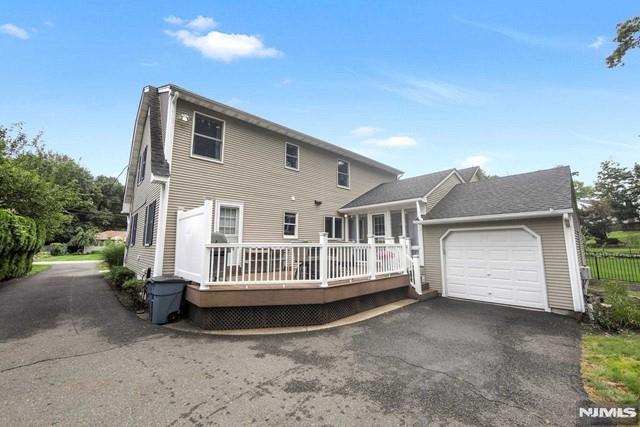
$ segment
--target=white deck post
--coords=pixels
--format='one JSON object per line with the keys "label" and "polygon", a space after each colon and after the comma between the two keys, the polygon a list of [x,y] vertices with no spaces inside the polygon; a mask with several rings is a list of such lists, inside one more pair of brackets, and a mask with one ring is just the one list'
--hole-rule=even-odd
{"label": "white deck post", "polygon": [[368,271],[370,279],[375,279],[376,275],[376,257],[375,238],[373,235],[369,235],[368,238],[369,251],[368,256]]}
{"label": "white deck post", "polygon": [[205,200],[203,205],[204,207],[203,232],[205,233],[204,240],[204,245],[203,266],[201,276],[200,289],[206,288],[205,284],[211,280],[210,273],[211,269],[210,262],[211,259],[210,254],[211,249],[205,246],[211,243],[211,239],[213,212],[213,200]]}
{"label": "white deck post", "polygon": [[328,267],[328,232],[319,232],[319,239],[320,247],[319,274],[321,283],[321,287],[328,287],[328,273],[327,275]]}
{"label": "white deck post", "polygon": [[413,281],[415,290],[418,295],[422,295],[421,271],[420,268],[420,259],[419,255],[415,255],[412,257],[413,271]]}

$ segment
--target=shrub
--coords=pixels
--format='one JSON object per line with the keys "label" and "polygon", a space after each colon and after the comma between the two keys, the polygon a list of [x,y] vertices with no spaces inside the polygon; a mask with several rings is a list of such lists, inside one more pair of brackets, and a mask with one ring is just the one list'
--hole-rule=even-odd
{"label": "shrub", "polygon": [[120,266],[115,266],[111,268],[108,277],[112,283],[121,288],[125,282],[131,279],[136,279],[136,273],[128,268]]}
{"label": "shrub", "polygon": [[67,245],[63,243],[52,243],[50,246],[50,255],[53,256],[57,256],[66,255],[67,253]]}
{"label": "shrub", "polygon": [[145,306],[146,302],[144,298],[144,294],[145,282],[134,278],[135,279],[130,279],[124,282],[122,289],[128,292],[136,306],[136,307],[141,308]]}
{"label": "shrub", "polygon": [[594,319],[601,327],[607,330],[618,331],[624,329],[640,329],[640,305],[628,296],[626,288],[620,283],[611,282],[606,284],[604,288],[605,292],[604,300],[604,304],[594,304]]}
{"label": "shrub", "polygon": [[31,270],[33,260],[33,256],[37,253],[44,243],[45,231],[43,226],[30,218],[15,214],[7,209],[0,209],[0,280],[23,276]]}
{"label": "shrub", "polygon": [[607,245],[620,245],[621,242],[620,239],[619,239],[615,237],[607,237],[606,242]]}
{"label": "shrub", "polygon": [[103,251],[104,262],[105,261],[109,267],[119,266],[123,266],[125,248],[124,244],[120,243],[107,243],[107,244]]}

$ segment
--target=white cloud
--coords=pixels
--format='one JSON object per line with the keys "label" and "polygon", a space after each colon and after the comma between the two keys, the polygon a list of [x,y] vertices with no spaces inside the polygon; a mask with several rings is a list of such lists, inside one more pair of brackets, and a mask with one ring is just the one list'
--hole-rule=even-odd
{"label": "white cloud", "polygon": [[454,17],[453,19],[460,23],[498,34],[517,42],[533,46],[550,48],[575,49],[584,48],[581,45],[561,38],[528,33],[507,27],[490,25],[458,17]]}
{"label": "white cloud", "polygon": [[188,22],[174,16],[163,18],[168,23],[175,25],[184,25],[185,29],[181,29],[176,31],[166,30],[165,33],[181,42],[184,46],[198,50],[204,57],[226,62],[230,62],[237,58],[260,57],[280,57],[283,53],[277,49],[265,46],[261,38],[255,35],[226,33],[218,31],[211,31],[205,34],[200,33],[218,25],[212,18],[200,16]]}
{"label": "white cloud", "polygon": [[361,137],[370,136],[377,133],[381,131],[382,129],[376,127],[368,126],[361,126],[355,128],[350,131],[351,135],[358,137]]}
{"label": "white cloud", "polygon": [[469,167],[478,166],[484,168],[489,162],[493,160],[491,157],[485,155],[479,154],[481,155],[472,155],[467,157],[460,162],[460,166],[464,168]]}
{"label": "white cloud", "polygon": [[212,29],[217,26],[217,22],[210,17],[204,17],[200,15],[186,24],[186,27],[191,29],[195,31],[206,31]]}
{"label": "white cloud", "polygon": [[0,25],[0,33],[3,33],[13,37],[25,40],[30,37],[28,32],[24,29],[16,25],[9,23]]}
{"label": "white cloud", "polygon": [[185,20],[176,16],[172,15],[171,15],[164,18],[163,19],[165,22],[171,25],[181,25],[185,23]]}
{"label": "white cloud", "polygon": [[605,44],[606,40],[607,39],[603,36],[598,36],[592,43],[587,46],[591,48],[597,50]]}
{"label": "white cloud", "polygon": [[436,106],[444,104],[452,104],[475,105],[483,103],[487,95],[479,91],[444,82],[424,79],[420,79],[409,77],[404,77],[393,83],[378,85],[384,90],[394,93],[414,102],[429,106]]}
{"label": "white cloud", "polygon": [[399,148],[412,147],[417,145],[417,141],[413,138],[408,136],[392,136],[387,138],[381,139],[370,139],[362,141],[362,144],[366,145],[370,145],[380,147],[395,147]]}

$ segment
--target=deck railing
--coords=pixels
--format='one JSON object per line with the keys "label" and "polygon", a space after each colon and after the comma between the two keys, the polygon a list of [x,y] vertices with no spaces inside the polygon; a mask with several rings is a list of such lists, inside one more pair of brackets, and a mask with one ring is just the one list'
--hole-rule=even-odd
{"label": "deck railing", "polygon": [[413,272],[413,267],[409,243],[407,239],[401,239],[400,243],[376,243],[372,237],[368,243],[347,243],[329,242],[325,233],[320,233],[320,243],[240,243],[206,244],[204,266],[206,271],[202,287],[221,285],[316,284],[320,286],[327,286],[331,283],[360,279],[381,277],[393,274]]}

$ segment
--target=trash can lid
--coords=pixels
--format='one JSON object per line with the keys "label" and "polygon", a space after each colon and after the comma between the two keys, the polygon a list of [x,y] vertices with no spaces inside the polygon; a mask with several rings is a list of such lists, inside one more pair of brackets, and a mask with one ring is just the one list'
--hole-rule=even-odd
{"label": "trash can lid", "polygon": [[146,280],[149,283],[190,283],[191,281],[178,276],[172,275],[166,275],[162,276],[156,276]]}

